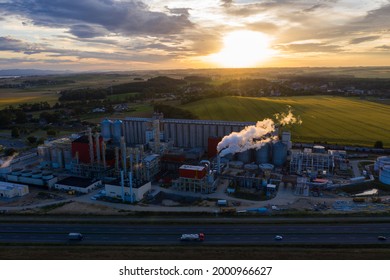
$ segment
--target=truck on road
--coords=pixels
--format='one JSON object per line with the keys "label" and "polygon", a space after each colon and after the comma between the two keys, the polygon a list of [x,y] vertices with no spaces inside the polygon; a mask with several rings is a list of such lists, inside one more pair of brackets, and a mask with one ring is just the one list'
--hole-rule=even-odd
{"label": "truck on road", "polygon": [[68,240],[76,240],[81,241],[83,239],[83,235],[80,233],[69,233],[68,236]]}
{"label": "truck on road", "polygon": [[180,241],[204,241],[205,237],[204,233],[199,233],[197,234],[182,234],[180,238]]}

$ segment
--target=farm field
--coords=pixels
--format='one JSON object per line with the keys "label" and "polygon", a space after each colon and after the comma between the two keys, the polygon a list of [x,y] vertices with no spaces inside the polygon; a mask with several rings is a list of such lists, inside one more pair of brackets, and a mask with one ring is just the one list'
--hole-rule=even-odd
{"label": "farm field", "polygon": [[325,96],[313,96],[309,97],[254,98],[246,97],[226,97],[200,100],[181,106],[186,109],[197,115],[200,119],[242,121],[257,121],[266,118],[273,118],[274,114],[287,111],[287,106],[291,106],[295,115],[299,115],[303,122],[301,125],[295,125],[291,127],[293,141],[300,142],[308,142],[319,141],[331,143],[357,145],[373,146],[375,141],[379,140],[383,142],[385,147],[390,147],[390,106],[388,105],[352,98],[335,97]]}

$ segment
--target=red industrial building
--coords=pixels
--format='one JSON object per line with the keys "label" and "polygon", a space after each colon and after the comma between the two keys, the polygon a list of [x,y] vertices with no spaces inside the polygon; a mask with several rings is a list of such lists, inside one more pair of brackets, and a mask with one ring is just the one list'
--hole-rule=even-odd
{"label": "red industrial building", "polygon": [[209,137],[208,140],[208,157],[209,159],[216,156],[218,152],[217,151],[217,147],[219,143],[223,139],[220,137]]}
{"label": "red industrial building", "polygon": [[206,168],[203,166],[184,165],[182,165],[179,169],[179,176],[183,178],[197,179],[201,179],[205,177],[206,175]]}
{"label": "red industrial building", "polygon": [[[85,163],[87,164],[91,162],[90,158],[89,139],[88,135],[85,135],[78,138],[72,142],[72,157],[75,158],[77,153],[79,162],[81,163]],[[96,145],[95,141],[92,141],[94,157],[94,161],[96,161],[96,157],[97,153],[96,149]],[[100,154],[102,154],[102,144],[103,138],[99,136],[99,144]]]}

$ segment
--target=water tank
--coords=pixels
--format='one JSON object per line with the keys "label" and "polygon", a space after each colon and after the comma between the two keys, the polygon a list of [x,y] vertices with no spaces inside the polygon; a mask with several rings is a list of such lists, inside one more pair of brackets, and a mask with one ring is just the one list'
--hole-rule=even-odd
{"label": "water tank", "polygon": [[21,176],[26,177],[31,177],[32,173],[32,171],[30,170],[24,170],[21,172]]}
{"label": "water tank", "polygon": [[278,167],[279,167],[283,166],[286,162],[287,158],[287,145],[279,141],[277,141],[277,142],[273,144],[272,153],[273,160],[273,164]]}
{"label": "water tank", "polygon": [[33,170],[32,174],[32,178],[42,178],[42,172],[39,170]]}
{"label": "water tank", "polygon": [[256,150],[255,151],[255,160],[257,164],[261,164],[268,163],[270,162],[271,144],[272,143],[265,143],[263,146]]}
{"label": "water tank", "polygon": [[46,180],[52,179],[54,177],[52,172],[48,171],[44,171],[46,172],[42,172],[42,178]]}
{"label": "water tank", "polygon": [[390,165],[386,165],[384,166],[383,166],[379,173],[379,178],[380,182],[384,183],[385,184],[390,185]]}
{"label": "water tank", "polygon": [[270,172],[274,169],[274,165],[265,163],[266,164],[260,164],[259,167],[263,172],[267,171]]}
{"label": "water tank", "polygon": [[383,167],[387,165],[390,165],[390,156],[380,156],[382,157],[378,157],[376,163],[375,161],[374,170],[377,171],[378,171]]}
{"label": "water tank", "polygon": [[12,175],[18,176],[21,175],[22,169],[23,168],[16,168],[12,170]]}
{"label": "water tank", "polygon": [[313,147],[313,153],[325,153],[326,151],[325,152],[325,148],[324,146],[316,145],[314,146]]}
{"label": "water tank", "polygon": [[254,172],[258,170],[259,166],[258,168],[258,165],[254,164],[245,164],[244,167],[245,170],[250,172]]}
{"label": "water tank", "polygon": [[120,120],[116,120],[113,124],[113,136],[114,142],[115,142],[119,143],[122,135],[122,121]]}
{"label": "water tank", "polygon": [[106,141],[112,138],[111,130],[113,123],[111,120],[105,119],[101,122],[101,134],[103,138],[104,141]]}
{"label": "water tank", "polygon": [[248,150],[246,150],[241,152],[237,154],[237,160],[243,162],[245,164],[252,162],[252,150],[250,149]]}
{"label": "water tank", "polygon": [[242,169],[244,164],[243,163],[242,161],[232,161],[230,162],[229,163],[229,167],[232,168],[238,169]]}

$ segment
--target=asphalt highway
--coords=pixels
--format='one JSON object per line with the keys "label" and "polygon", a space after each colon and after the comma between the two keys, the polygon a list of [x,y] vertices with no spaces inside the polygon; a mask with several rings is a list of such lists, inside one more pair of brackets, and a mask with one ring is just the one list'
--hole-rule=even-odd
{"label": "asphalt highway", "polygon": [[[118,225],[96,224],[49,224],[1,223],[0,228],[0,243],[49,243],[94,244],[101,245],[106,244],[155,245],[191,244],[195,242],[180,242],[179,239],[182,233],[205,233],[205,240],[203,244],[215,245],[244,244],[368,244],[382,244],[390,241],[378,241],[378,235],[390,237],[390,223],[376,223],[336,225],[332,224],[305,224],[273,225],[266,224],[258,225],[254,224],[250,225],[235,224],[227,225],[198,225],[194,226],[188,225],[142,225],[138,224]],[[85,238],[81,241],[69,241],[66,236],[71,232],[81,232]],[[284,240],[274,240],[275,235],[282,235]]]}

